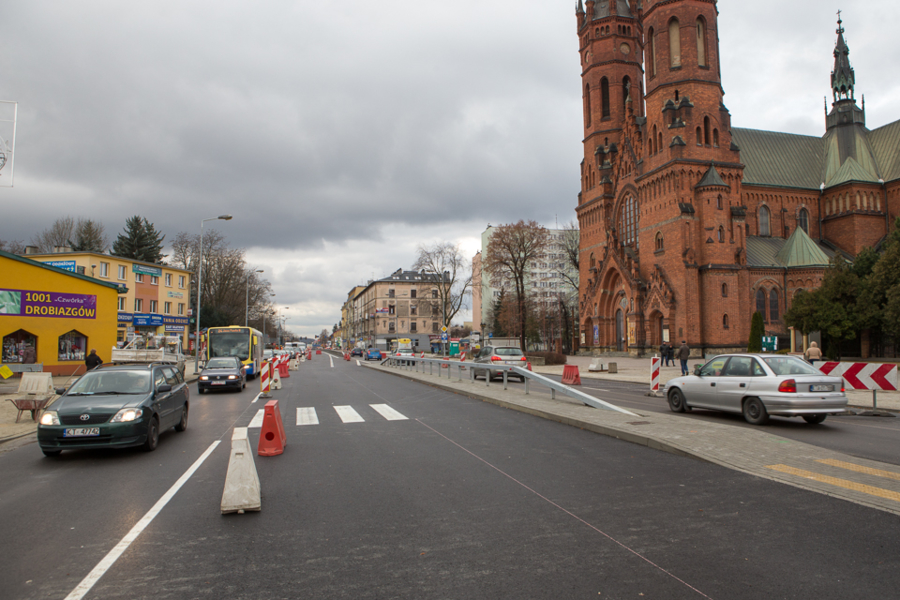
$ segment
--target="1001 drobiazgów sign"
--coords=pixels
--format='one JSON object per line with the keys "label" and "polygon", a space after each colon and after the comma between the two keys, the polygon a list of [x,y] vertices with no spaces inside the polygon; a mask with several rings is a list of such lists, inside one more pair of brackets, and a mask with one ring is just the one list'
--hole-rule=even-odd
{"label": "1001 drobiazg\u00f3w sign", "polygon": [[0,316],[11,316],[96,319],[97,295],[91,295],[38,291],[0,289]]}

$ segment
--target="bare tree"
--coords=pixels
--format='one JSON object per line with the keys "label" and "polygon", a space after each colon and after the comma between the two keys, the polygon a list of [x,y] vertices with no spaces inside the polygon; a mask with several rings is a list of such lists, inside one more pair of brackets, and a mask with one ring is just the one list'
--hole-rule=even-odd
{"label": "bare tree", "polygon": [[574,340],[577,339],[577,325],[579,321],[578,308],[578,296],[580,276],[580,232],[576,222],[571,221],[563,226],[563,233],[561,237],[564,258],[564,262],[560,271],[561,277],[569,284],[570,288],[565,295],[559,297],[559,313],[562,321],[563,349],[566,353],[572,352],[576,349]]}
{"label": "bare tree", "polygon": [[52,225],[31,238],[31,245],[36,246],[41,253],[52,253],[56,247],[63,247],[69,245],[75,231],[75,220],[70,216],[56,219]]}
{"label": "bare tree", "polygon": [[520,220],[518,223],[498,226],[491,231],[486,257],[482,258],[483,270],[490,275],[493,287],[502,287],[508,283],[515,293],[517,327],[522,351],[526,350],[527,304],[526,278],[531,263],[543,254],[549,242],[549,232],[536,222]]}
{"label": "bare tree", "polygon": [[25,250],[25,246],[22,241],[14,240],[8,241],[0,240],[0,250],[5,251],[12,254],[23,255]]}
{"label": "bare tree", "polygon": [[[448,242],[440,242],[431,246],[419,245],[417,259],[413,266],[414,270],[436,275],[433,284],[437,292],[437,298],[431,299],[432,312],[442,316],[443,326],[449,326],[452,319],[463,306],[465,298],[471,288],[472,280],[472,275],[469,269],[469,262],[462,257],[459,245],[454,245]],[[419,304],[428,304],[430,299],[426,299]]]}

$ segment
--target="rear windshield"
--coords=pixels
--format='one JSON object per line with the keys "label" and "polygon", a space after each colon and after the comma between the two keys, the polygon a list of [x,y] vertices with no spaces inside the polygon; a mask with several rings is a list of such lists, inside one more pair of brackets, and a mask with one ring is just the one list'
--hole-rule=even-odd
{"label": "rear windshield", "polygon": [[763,361],[774,371],[776,375],[822,375],[822,372],[813,366],[796,357],[790,356],[774,356],[763,358]]}
{"label": "rear windshield", "polygon": [[495,349],[495,354],[501,356],[521,356],[523,355],[522,351],[518,348],[512,348],[503,347]]}

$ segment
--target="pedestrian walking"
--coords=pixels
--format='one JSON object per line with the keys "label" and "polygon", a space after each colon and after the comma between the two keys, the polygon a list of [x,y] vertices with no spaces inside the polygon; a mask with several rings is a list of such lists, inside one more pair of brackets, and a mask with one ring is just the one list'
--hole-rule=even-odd
{"label": "pedestrian walking", "polygon": [[680,359],[681,367],[681,372],[682,376],[688,375],[688,361],[690,354],[690,349],[685,340],[683,340],[680,347],[678,351],[678,358]]}
{"label": "pedestrian walking", "polygon": [[668,366],[668,344],[664,341],[659,347],[660,357],[664,363],[664,366]]}
{"label": "pedestrian walking", "polygon": [[817,346],[817,342],[811,342],[810,346],[804,354],[806,359],[810,364],[814,364],[817,360],[821,360],[822,356],[822,352]]}
{"label": "pedestrian walking", "polygon": [[88,371],[92,370],[99,366],[103,364],[103,360],[96,354],[96,350],[92,349],[89,354],[85,360],[85,363]]}

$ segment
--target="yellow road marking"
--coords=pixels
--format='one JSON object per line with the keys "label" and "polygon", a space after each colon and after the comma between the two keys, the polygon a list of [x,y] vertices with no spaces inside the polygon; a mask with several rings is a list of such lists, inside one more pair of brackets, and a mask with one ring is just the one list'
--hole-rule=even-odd
{"label": "yellow road marking", "polygon": [[853,491],[855,491],[878,497],[900,502],[900,493],[854,482],[848,480],[831,477],[781,464],[765,466],[766,468],[808,479],[825,483]]}
{"label": "yellow road marking", "polygon": [[866,467],[843,461],[840,461],[832,459],[823,459],[816,461],[821,463],[861,473],[900,481],[900,473]]}

